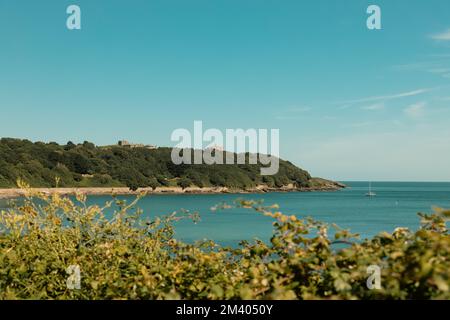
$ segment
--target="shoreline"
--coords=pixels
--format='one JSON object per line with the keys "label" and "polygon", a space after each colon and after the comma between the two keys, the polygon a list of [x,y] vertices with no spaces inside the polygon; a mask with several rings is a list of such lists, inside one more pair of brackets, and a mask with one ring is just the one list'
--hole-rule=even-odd
{"label": "shoreline", "polygon": [[133,191],[126,187],[87,187],[55,188],[31,188],[27,190],[16,188],[0,189],[0,199],[11,199],[23,196],[31,191],[33,193],[42,193],[48,195],[56,194],[63,195],[74,195],[78,193],[89,195],[137,195],[143,192],[149,195],[154,194],[235,194],[261,193],[278,192],[298,192],[337,191],[346,187],[342,184],[335,182],[320,186],[316,186],[308,188],[299,188],[289,185],[278,188],[273,188],[263,185],[247,189],[232,189],[225,187],[190,187],[186,188],[176,187],[158,187],[154,189],[150,188],[143,188]]}

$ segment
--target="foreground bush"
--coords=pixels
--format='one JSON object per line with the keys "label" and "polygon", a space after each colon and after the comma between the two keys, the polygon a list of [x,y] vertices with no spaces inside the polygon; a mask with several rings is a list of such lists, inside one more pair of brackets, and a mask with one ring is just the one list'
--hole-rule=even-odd
{"label": "foreground bush", "polygon": [[[120,207],[111,218],[104,215],[106,207],[86,206],[84,197],[80,194],[75,201],[55,195],[50,197],[33,194],[24,203],[0,213],[0,299],[7,299],[399,299],[450,299],[450,240],[445,222],[450,212],[441,210],[430,216],[422,215],[422,227],[415,233],[401,227],[391,234],[383,233],[370,240],[358,241],[347,231],[337,229],[333,237],[328,237],[328,225],[310,220],[302,220],[276,212],[276,207],[266,208],[255,202],[242,201],[237,204],[274,218],[274,233],[269,245],[259,241],[251,243],[244,242],[237,248],[223,248],[212,242],[185,244],[173,239],[173,222],[186,217],[196,219],[193,214],[173,215],[151,221],[143,221],[134,203],[128,205],[118,201]],[[381,289],[368,290],[366,283],[368,276],[367,269],[371,264],[381,267]],[[80,289],[69,289],[67,285],[69,266],[79,266],[81,278]]]}

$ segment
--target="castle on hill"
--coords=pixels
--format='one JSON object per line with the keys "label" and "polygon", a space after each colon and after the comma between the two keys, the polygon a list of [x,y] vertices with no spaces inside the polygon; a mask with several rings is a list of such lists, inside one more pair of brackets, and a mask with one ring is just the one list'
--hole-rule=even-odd
{"label": "castle on hill", "polygon": [[142,144],[130,143],[129,141],[125,140],[119,140],[118,142],[118,146],[129,148],[142,148],[153,149],[157,149],[158,147],[154,145],[148,145]]}

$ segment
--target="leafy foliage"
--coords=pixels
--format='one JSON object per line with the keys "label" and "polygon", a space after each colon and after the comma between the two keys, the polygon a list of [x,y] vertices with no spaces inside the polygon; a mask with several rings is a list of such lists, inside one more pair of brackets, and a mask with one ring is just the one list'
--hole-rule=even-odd
{"label": "leafy foliage", "polygon": [[[143,221],[135,203],[127,204],[119,201],[120,208],[108,219],[99,205],[86,206],[84,195],[77,195],[77,202],[57,195],[48,196],[32,194],[21,204],[0,213],[0,299],[257,299],[449,299],[450,267],[450,240],[445,222],[450,216],[450,211],[439,210],[433,215],[422,215],[422,226],[416,233],[402,227],[391,233],[382,233],[372,239],[359,241],[349,231],[338,229],[332,238],[328,234],[329,226],[321,222],[284,215],[277,211],[277,206],[263,207],[259,202],[241,201],[235,205],[255,210],[274,219],[274,231],[270,244],[259,241],[244,242],[237,248],[225,248],[209,241],[190,244],[179,242],[174,237],[173,222],[185,218],[198,219],[194,213],[175,214],[149,221]],[[378,265],[381,269],[381,290],[369,290],[366,286],[368,265]],[[66,285],[68,265],[78,265],[81,270],[81,289],[69,290]],[[344,248],[336,249],[337,242],[347,244]]]}
{"label": "leafy foliage", "polygon": [[219,186],[240,189],[244,189],[263,184],[273,187],[281,187],[290,184],[300,187],[308,187],[311,177],[308,172],[298,168],[288,161],[280,160],[280,170],[276,175],[263,178],[260,174],[261,164],[249,165],[174,165],[171,160],[171,148],[150,149],[142,148],[130,148],[115,146],[97,147],[89,142],[76,145],[69,141],[66,145],[59,145],[53,142],[48,144],[40,142],[33,143],[27,140],[4,138],[0,140],[0,188],[7,188],[14,187],[18,178],[25,180],[33,187],[55,187],[55,177],[59,177],[59,187],[114,187],[125,186],[134,190],[140,187],[177,186],[183,187],[192,186],[206,187]]}

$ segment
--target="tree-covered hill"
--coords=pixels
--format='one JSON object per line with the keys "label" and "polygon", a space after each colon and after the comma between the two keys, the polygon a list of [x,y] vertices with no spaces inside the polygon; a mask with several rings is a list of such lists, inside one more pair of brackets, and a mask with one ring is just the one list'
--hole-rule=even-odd
{"label": "tree-covered hill", "polygon": [[191,186],[206,187],[219,186],[240,189],[252,188],[258,185],[265,185],[269,187],[278,188],[291,184],[297,187],[309,187],[312,183],[311,177],[308,172],[297,167],[288,161],[280,160],[279,172],[272,176],[260,176],[261,165],[174,165],[171,160],[171,148],[150,149],[144,148],[130,148],[118,146],[108,146],[100,147],[88,142],[78,145],[68,142],[65,146],[54,143],[33,142],[26,140],[3,138],[0,142],[0,188],[8,188],[15,187],[17,179],[21,178],[33,187],[55,187],[58,179],[58,187],[117,187],[124,186],[134,189],[141,187],[176,186],[187,187]]}

